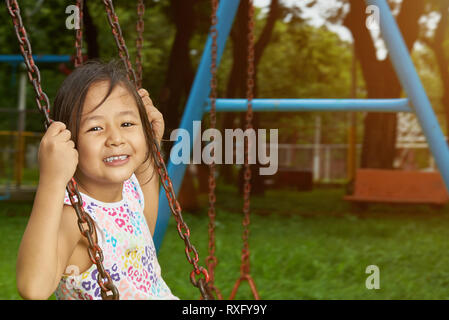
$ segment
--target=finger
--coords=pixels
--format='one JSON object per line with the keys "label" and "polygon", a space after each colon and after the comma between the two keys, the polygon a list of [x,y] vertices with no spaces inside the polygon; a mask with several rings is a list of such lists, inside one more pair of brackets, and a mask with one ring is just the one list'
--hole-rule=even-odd
{"label": "finger", "polygon": [[162,119],[163,117],[163,116],[160,112],[156,110],[157,111],[150,112],[152,118],[155,119]]}
{"label": "finger", "polygon": [[74,148],[73,150],[74,154],[74,155],[78,160],[79,156],[78,151]]}
{"label": "finger", "polygon": [[66,125],[63,122],[55,121],[51,123],[47,130],[47,134],[48,134],[51,136],[57,136],[58,134],[66,129]]}
{"label": "finger", "polygon": [[159,120],[163,120],[163,116],[161,112],[155,108],[153,108],[153,109],[147,112],[148,119],[151,121]]}
{"label": "finger", "polygon": [[68,143],[68,144],[71,148],[75,149],[75,142],[74,144],[73,140],[69,140]]}
{"label": "finger", "polygon": [[144,105],[149,106],[153,106],[153,103],[150,97],[148,96],[144,96],[143,95],[142,100],[144,104]]}
{"label": "finger", "polygon": [[148,96],[149,96],[149,94],[147,90],[142,88],[138,90],[138,92],[141,97]]}
{"label": "finger", "polygon": [[69,141],[71,137],[71,132],[68,130],[66,129],[62,131],[57,135],[55,136],[57,139],[61,139],[59,140],[66,142],[64,141]]}
{"label": "finger", "polygon": [[160,113],[160,111],[153,105],[149,106],[148,105],[147,113],[157,112]]}

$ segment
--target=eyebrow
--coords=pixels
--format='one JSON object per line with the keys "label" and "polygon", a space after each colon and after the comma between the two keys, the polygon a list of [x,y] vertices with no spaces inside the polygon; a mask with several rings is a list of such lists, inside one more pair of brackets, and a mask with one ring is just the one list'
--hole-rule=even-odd
{"label": "eyebrow", "polygon": [[[104,117],[100,115],[95,115],[93,116],[87,117],[82,120],[81,123],[82,124],[83,124],[91,120],[99,119],[103,119]],[[122,111],[117,114],[119,116],[127,115],[131,115],[135,117],[136,116],[134,112],[129,110],[125,110],[127,111]]]}

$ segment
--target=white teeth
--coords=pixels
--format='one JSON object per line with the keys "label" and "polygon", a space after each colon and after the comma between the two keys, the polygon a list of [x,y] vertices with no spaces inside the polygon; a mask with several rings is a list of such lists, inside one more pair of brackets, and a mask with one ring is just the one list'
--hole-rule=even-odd
{"label": "white teeth", "polygon": [[121,155],[123,156],[118,156],[110,157],[103,160],[106,162],[111,162],[115,160],[124,160],[129,156],[125,155]]}

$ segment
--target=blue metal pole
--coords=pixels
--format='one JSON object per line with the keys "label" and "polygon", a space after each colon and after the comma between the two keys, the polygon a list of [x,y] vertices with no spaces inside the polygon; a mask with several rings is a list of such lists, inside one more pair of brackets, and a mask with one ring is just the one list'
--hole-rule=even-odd
{"label": "blue metal pole", "polygon": [[435,158],[438,167],[446,184],[446,188],[449,189],[449,149],[442,132],[429,100],[414,66],[404,41],[397,25],[392,15],[388,4],[386,0],[366,0],[367,4],[377,6],[379,10],[380,24],[382,35],[388,49],[391,60],[402,85],[408,96],[414,109],[420,124],[427,139],[430,148]]}
{"label": "blue metal pole", "polygon": [[[346,112],[350,111],[391,112],[414,112],[409,106],[409,99],[252,99],[252,106],[254,112],[274,112],[278,111],[289,112],[293,112],[338,111],[342,111]],[[247,108],[247,99],[216,99],[216,108],[217,112],[244,112]],[[207,104],[205,108],[205,112],[210,112],[210,100],[207,100]]]}
{"label": "blue metal pole", "polygon": [[[33,55],[33,58],[36,63],[55,63],[70,62],[70,55]],[[0,62],[15,64],[21,63],[25,60],[24,59],[22,55],[0,55]]]}
{"label": "blue metal pole", "polygon": [[[201,60],[184,112],[181,122],[180,128],[188,131],[192,139],[190,145],[191,151],[193,146],[193,139],[197,135],[193,131],[193,121],[199,121],[202,119],[204,110],[203,106],[210,93],[210,85],[211,75],[210,71],[212,39],[209,33],[209,35]],[[218,66],[236,13],[239,5],[239,0],[226,0],[219,2],[219,7],[217,13],[217,30],[218,34],[217,41],[217,66]],[[156,249],[158,251],[162,242],[169,220],[171,213],[169,207],[165,191],[162,187],[159,197],[158,217],[153,238]],[[169,159],[167,171],[170,176],[176,195],[180,188],[186,168],[185,164],[174,165]]]}

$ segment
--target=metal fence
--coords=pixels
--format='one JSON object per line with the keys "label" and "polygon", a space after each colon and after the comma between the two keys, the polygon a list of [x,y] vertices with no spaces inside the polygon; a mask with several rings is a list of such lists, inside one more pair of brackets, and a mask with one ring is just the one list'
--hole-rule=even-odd
{"label": "metal fence", "polygon": [[[278,163],[280,168],[294,168],[298,170],[311,171],[315,182],[342,182],[348,179],[348,144],[321,144],[317,145],[311,144],[278,144]],[[394,162],[394,168],[398,169],[407,170],[434,171],[437,170],[434,159],[430,152],[427,143],[398,143],[397,150]],[[358,143],[356,150],[357,168],[360,164],[362,146]]]}

